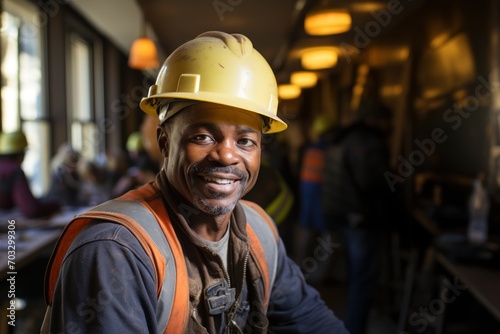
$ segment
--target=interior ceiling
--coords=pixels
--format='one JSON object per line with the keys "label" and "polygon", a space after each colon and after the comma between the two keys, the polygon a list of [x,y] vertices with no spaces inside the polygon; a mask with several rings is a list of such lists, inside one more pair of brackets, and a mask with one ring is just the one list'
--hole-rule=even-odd
{"label": "interior ceiling", "polygon": [[[349,32],[337,35],[322,37],[308,36],[303,29],[303,21],[306,11],[324,4],[325,0],[156,0],[87,0],[71,4],[127,52],[133,40],[140,35],[143,17],[148,25],[147,35],[155,40],[160,50],[160,57],[163,58],[183,43],[208,30],[219,30],[231,33],[242,33],[251,39],[255,47],[268,61],[277,73],[298,69],[300,50],[306,47],[324,45],[343,45],[342,52],[352,52],[358,54],[374,39],[394,29],[398,22],[411,15],[412,11],[426,0],[330,0],[330,5],[349,9],[353,19],[352,28]],[[360,39],[360,31],[366,35],[365,39]]]}

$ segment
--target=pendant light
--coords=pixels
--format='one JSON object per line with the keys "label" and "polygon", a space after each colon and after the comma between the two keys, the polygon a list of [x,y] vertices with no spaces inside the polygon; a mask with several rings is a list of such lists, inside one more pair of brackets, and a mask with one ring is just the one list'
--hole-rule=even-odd
{"label": "pendant light", "polygon": [[338,52],[337,48],[329,46],[319,47],[309,48],[302,51],[301,59],[301,63],[303,68],[309,70],[317,70],[331,68],[337,64],[338,60]]}
{"label": "pendant light", "polygon": [[352,19],[348,10],[344,8],[338,8],[332,5],[330,5],[328,1],[324,1],[321,5],[316,8],[313,8],[306,16],[304,22],[304,29],[309,35],[318,36],[337,34],[346,32],[351,29]]}
{"label": "pendant light", "polygon": [[301,94],[301,88],[298,86],[294,84],[280,84],[278,87],[278,94],[280,99],[285,100],[295,99],[299,97]]}
{"label": "pendant light", "polygon": [[151,39],[146,36],[146,24],[144,19],[143,21],[142,36],[135,40],[132,44],[129,54],[128,64],[130,68],[142,70],[153,68],[156,68],[159,64],[157,51],[155,43]]}
{"label": "pendant light", "polygon": [[317,74],[313,72],[307,71],[296,71],[291,74],[290,78],[290,82],[302,88],[310,88],[315,86],[317,82],[318,78]]}

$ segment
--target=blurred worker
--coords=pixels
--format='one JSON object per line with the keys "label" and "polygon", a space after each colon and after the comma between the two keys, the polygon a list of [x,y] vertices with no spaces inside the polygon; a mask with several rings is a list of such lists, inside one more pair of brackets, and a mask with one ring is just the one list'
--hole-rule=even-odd
{"label": "blurred worker", "polygon": [[31,191],[29,184],[21,165],[24,159],[26,149],[28,145],[27,139],[22,131],[17,131],[13,132],[6,132],[0,133],[0,210],[10,210],[16,208],[25,216],[30,218],[46,216],[56,212],[60,209],[60,204],[52,202],[44,202],[39,199],[35,198]]}
{"label": "blurred worker", "polygon": [[258,178],[256,184],[243,198],[258,204],[268,213],[277,225],[279,229],[285,222],[289,216],[294,203],[294,194],[279,171],[266,159],[262,157]]}
{"label": "blurred worker", "polygon": [[143,138],[141,132],[134,132],[127,138],[126,147],[129,159],[129,165],[125,174],[120,177],[112,186],[111,193],[112,197],[117,197],[122,195],[128,191],[136,188],[150,181],[151,181],[151,174],[155,174],[158,172],[157,163],[151,159],[145,148]]}
{"label": "blurred worker", "polygon": [[145,148],[144,146],[142,137],[140,132],[132,132],[128,137],[126,143],[126,148],[130,159],[132,164],[133,165],[137,158],[141,155],[145,153]]}
{"label": "blurred worker", "polygon": [[142,123],[140,128],[140,132],[142,136],[144,146],[146,151],[154,162],[155,162],[158,167],[162,166],[163,158],[157,144],[156,134],[156,130],[159,124],[158,118],[149,115],[145,115]]}
{"label": "blurred worker", "polygon": [[348,307],[345,321],[347,329],[353,334],[365,333],[367,320],[373,296],[379,265],[379,242],[381,234],[388,225],[388,215],[390,199],[390,191],[383,174],[389,169],[389,152],[387,140],[391,132],[392,112],[377,100],[366,99],[361,102],[358,112],[359,121],[339,131],[326,151],[323,190],[323,209],[325,213],[327,224],[339,233],[347,256],[348,274]]}
{"label": "blurred worker", "polygon": [[[90,211],[72,221],[60,240],[49,273],[47,296],[53,301],[47,315],[46,332],[57,333],[76,328],[82,333],[305,333],[326,334],[347,333],[341,321],[328,309],[316,290],[307,285],[297,265],[288,258],[273,221],[258,204],[239,200],[256,184],[260,163],[262,134],[284,131],[287,126],[277,115],[277,83],[271,68],[245,35],[217,32],[206,32],[176,49],[167,59],[147,97],[140,102],[142,110],[160,120],[156,138],[165,162],[155,181]],[[82,311],[87,305],[92,314]]]}
{"label": "blurred worker", "polygon": [[[304,258],[308,256],[309,247],[313,237],[324,233],[328,233],[328,229],[326,225],[322,208],[322,190],[325,154],[328,142],[324,134],[332,127],[332,122],[326,117],[322,115],[315,118],[312,125],[310,144],[307,145],[302,156],[300,169],[299,182],[299,190],[300,202],[299,219],[295,237],[294,258],[296,262],[300,264]],[[324,272],[318,272],[314,275],[309,274],[309,281],[318,280],[322,280]]]}
{"label": "blurred worker", "polygon": [[93,206],[104,202],[110,198],[109,192],[107,189],[105,179],[105,172],[95,162],[88,160],[83,160],[78,163],[77,170],[81,180],[81,186],[79,187],[78,200],[79,205],[88,206]]}
{"label": "blurred worker", "polygon": [[80,184],[80,177],[77,170],[77,167],[80,160],[80,154],[74,150],[70,144],[64,143],[59,147],[58,151],[51,161],[51,181],[48,194],[47,194],[46,198],[68,206],[74,206],[78,205],[78,196]]}

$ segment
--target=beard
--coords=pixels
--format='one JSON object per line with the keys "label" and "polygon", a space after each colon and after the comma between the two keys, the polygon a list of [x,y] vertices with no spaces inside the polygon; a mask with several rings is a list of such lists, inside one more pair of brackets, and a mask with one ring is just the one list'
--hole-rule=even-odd
{"label": "beard", "polygon": [[[191,186],[194,191],[193,198],[199,208],[204,212],[211,215],[216,216],[224,215],[232,211],[235,207],[237,202],[243,195],[244,190],[249,178],[249,175],[234,167],[230,166],[221,166],[201,167],[197,164],[192,166],[189,172],[191,182]],[[211,175],[209,174],[216,173],[233,174],[239,178],[240,186],[238,193],[232,202],[225,206],[214,205],[210,200],[224,198],[228,196],[226,193],[212,191],[209,198],[204,194],[199,191],[195,186],[200,174]]]}

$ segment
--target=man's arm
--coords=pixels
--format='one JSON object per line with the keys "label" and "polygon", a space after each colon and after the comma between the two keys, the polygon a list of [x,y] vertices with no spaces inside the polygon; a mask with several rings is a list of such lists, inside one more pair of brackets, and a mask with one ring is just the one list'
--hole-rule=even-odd
{"label": "man's arm", "polygon": [[153,268],[150,261],[137,240],[126,228],[113,223],[91,223],[75,240],[61,268],[61,272],[54,295],[50,333],[117,333],[121,334],[132,333],[157,333],[156,316],[157,299]]}
{"label": "man's arm", "polygon": [[287,255],[281,239],[278,246],[278,263],[276,277],[271,294],[268,315],[271,329],[273,333],[285,333],[344,334],[349,334],[342,323],[326,305],[318,293],[314,288],[307,284],[298,266]]}

